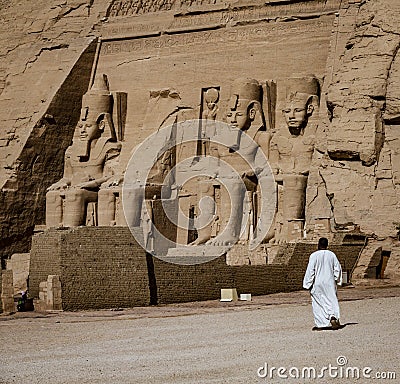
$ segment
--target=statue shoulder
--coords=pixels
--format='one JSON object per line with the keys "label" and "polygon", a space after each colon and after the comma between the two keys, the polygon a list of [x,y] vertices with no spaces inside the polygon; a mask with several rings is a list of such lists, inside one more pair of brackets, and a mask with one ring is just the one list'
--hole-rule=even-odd
{"label": "statue shoulder", "polygon": [[313,146],[314,145],[316,140],[315,135],[305,135],[303,138],[303,144],[309,146],[309,145]]}
{"label": "statue shoulder", "polygon": [[107,141],[105,145],[105,150],[108,151],[112,150],[116,150],[120,151],[122,147],[122,146],[121,142],[117,141]]}
{"label": "statue shoulder", "polygon": [[71,144],[69,147],[68,146],[65,152],[65,158],[71,158],[73,150],[73,148]]}
{"label": "statue shoulder", "polygon": [[121,143],[117,141],[113,141],[108,138],[100,138],[96,144],[94,149],[91,154],[91,159],[99,159],[99,158],[103,159],[105,158],[107,160],[116,156],[118,156],[121,150]]}
{"label": "statue shoulder", "polygon": [[266,131],[259,130],[256,135],[255,138],[256,143],[262,147],[264,145],[269,145],[269,144],[271,140],[271,136],[270,132]]}
{"label": "statue shoulder", "polygon": [[278,133],[276,133],[271,139],[271,147],[275,147],[279,150],[291,149],[292,145],[289,138]]}
{"label": "statue shoulder", "polygon": [[259,147],[268,158],[269,156],[270,146],[271,136],[270,132],[264,131],[259,131],[256,135],[255,137],[255,141],[258,146],[258,149]]}
{"label": "statue shoulder", "polygon": [[110,159],[115,157],[119,155],[121,151],[122,146],[121,142],[117,142],[109,141],[105,143],[104,148],[104,152],[106,155],[107,159]]}

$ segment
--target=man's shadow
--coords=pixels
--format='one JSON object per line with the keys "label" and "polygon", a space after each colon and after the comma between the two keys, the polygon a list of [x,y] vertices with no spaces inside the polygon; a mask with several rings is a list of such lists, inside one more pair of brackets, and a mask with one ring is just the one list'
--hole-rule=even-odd
{"label": "man's shadow", "polygon": [[336,331],[344,328],[349,325],[355,325],[359,324],[355,322],[350,322],[348,323],[342,324],[337,328],[332,328],[331,326],[325,327],[314,327],[313,326],[312,331]]}

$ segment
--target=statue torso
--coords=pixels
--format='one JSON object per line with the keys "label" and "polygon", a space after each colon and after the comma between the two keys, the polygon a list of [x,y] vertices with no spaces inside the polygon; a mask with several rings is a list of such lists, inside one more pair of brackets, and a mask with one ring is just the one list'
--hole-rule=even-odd
{"label": "statue torso", "polygon": [[279,158],[278,167],[282,173],[304,174],[308,174],[314,149],[315,138],[313,135],[292,137],[287,137],[279,135],[273,138],[273,142],[279,154]]}
{"label": "statue torso", "polygon": [[78,156],[75,151],[74,145],[67,148],[66,155],[66,160],[68,160],[72,169],[72,176],[71,185],[76,185],[82,182],[99,179],[103,177],[105,163],[109,158],[114,157],[119,153],[121,147],[120,143],[110,142],[106,142],[99,140],[90,152],[89,157],[82,156]]}

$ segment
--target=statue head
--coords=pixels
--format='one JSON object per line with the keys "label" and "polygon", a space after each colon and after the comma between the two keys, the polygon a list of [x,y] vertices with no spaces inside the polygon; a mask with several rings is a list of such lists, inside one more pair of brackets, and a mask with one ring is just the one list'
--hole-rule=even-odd
{"label": "statue head", "polygon": [[245,131],[249,129],[257,114],[258,110],[261,114],[261,100],[262,90],[258,81],[254,79],[246,78],[244,79],[237,79],[233,85],[226,118],[229,125],[243,131]]}
{"label": "statue head", "polygon": [[88,155],[89,146],[92,141],[107,136],[107,139],[116,140],[116,135],[111,116],[113,103],[113,99],[110,92],[106,75],[103,75],[96,78],[95,82],[87,93],[83,95],[82,102],[81,115],[75,131],[74,144],[81,147],[82,156]]}
{"label": "statue head", "polygon": [[95,139],[98,139],[101,135],[102,131],[100,128],[100,124],[104,122],[93,119],[87,119],[85,120],[80,120],[78,124],[78,128],[79,140],[82,141],[87,141],[89,142]]}
{"label": "statue head", "polygon": [[316,103],[318,106],[319,98],[319,82],[313,75],[301,78],[293,78],[289,79],[289,84],[287,90],[286,104],[284,109],[282,110],[289,130],[292,135],[297,136],[303,134],[304,130],[308,123],[308,120],[313,113]]}

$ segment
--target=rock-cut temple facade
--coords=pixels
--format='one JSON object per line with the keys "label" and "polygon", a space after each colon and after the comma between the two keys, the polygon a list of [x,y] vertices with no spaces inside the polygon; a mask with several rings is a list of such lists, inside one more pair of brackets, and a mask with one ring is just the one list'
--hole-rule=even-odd
{"label": "rock-cut temple facade", "polygon": [[218,298],[221,288],[234,288],[243,293],[261,294],[299,289],[307,261],[319,237],[327,237],[337,253],[349,281],[380,278],[399,279],[400,254],[400,3],[395,0],[252,0],[86,0],[41,1],[0,1],[0,247],[3,298],[27,288],[42,309],[70,309],[141,305]]}

